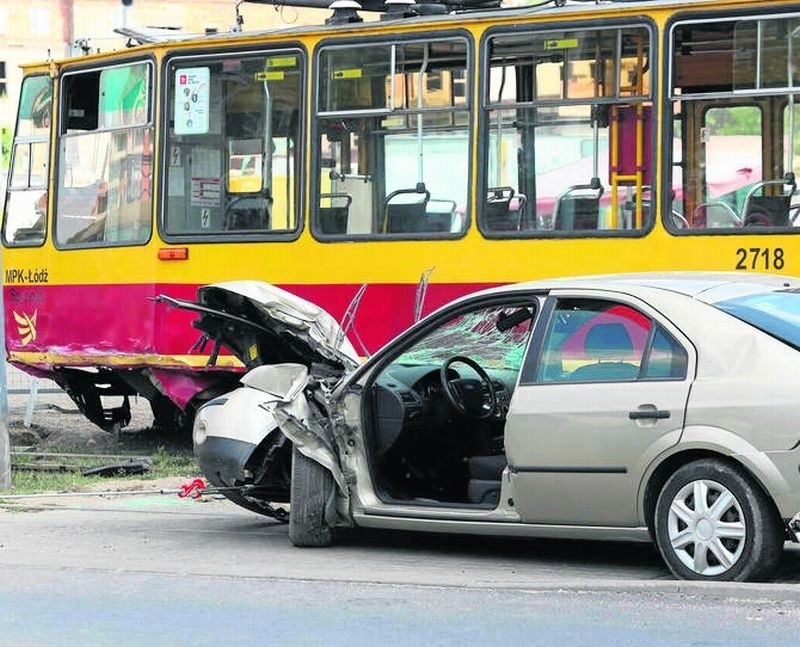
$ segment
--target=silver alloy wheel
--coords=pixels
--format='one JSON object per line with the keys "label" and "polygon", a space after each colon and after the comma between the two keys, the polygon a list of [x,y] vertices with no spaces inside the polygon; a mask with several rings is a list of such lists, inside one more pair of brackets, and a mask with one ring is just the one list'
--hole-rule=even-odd
{"label": "silver alloy wheel", "polygon": [[677,492],[670,505],[667,523],[670,543],[676,555],[684,565],[699,575],[714,576],[724,573],[740,559],[744,550],[747,533],[744,515],[739,502],[729,489],[715,481],[703,479],[689,482]]}

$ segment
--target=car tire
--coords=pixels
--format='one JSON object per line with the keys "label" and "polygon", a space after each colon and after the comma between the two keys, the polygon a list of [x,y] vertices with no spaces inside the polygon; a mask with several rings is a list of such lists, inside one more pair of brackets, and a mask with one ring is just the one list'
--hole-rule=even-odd
{"label": "car tire", "polygon": [[333,477],[327,469],[315,461],[307,457],[294,446],[293,451],[290,500],[289,539],[295,547],[321,547],[330,545],[332,540],[331,529],[325,518],[325,512],[331,498],[334,494],[335,488]]}
{"label": "car tire", "polygon": [[748,581],[768,578],[781,557],[784,539],[782,524],[771,501],[763,490],[742,469],[718,459],[703,459],[683,465],[665,482],[658,499],[655,511],[655,531],[657,547],[673,575],[681,579],[713,581]]}

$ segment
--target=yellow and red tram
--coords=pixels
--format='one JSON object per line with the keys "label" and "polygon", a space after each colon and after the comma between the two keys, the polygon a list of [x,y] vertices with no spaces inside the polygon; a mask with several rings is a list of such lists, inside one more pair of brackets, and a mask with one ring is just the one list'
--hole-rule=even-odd
{"label": "yellow and red tram", "polygon": [[427,277],[426,311],[478,287],[546,276],[663,269],[761,270],[792,275],[800,273],[800,205],[795,174],[800,171],[800,121],[794,77],[800,66],[800,2],[738,0],[645,1],[635,2],[544,2],[521,8],[389,4],[383,20],[362,22],[352,9],[334,11],[329,24],[259,33],[234,33],[143,44],[120,51],[30,65],[25,69],[1,229],[8,360],[31,373],[57,380],[93,421],[105,427],[126,423],[128,395],[143,394],[163,424],[232,383],[237,373],[232,358],[220,357],[209,367],[208,350],[194,344],[190,314],[154,303],[157,294],[191,299],[202,284],[244,278],[260,279],[287,289],[342,317],[361,286],[367,284],[353,323],[365,355],[405,328],[419,312],[420,276]]}

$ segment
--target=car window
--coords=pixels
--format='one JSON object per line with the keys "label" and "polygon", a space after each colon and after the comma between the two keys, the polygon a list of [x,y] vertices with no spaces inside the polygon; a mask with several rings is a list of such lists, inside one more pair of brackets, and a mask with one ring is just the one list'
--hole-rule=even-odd
{"label": "car window", "polygon": [[688,355],[685,349],[668,333],[662,327],[658,326],[654,335],[643,375],[645,379],[657,379],[662,378],[681,379],[686,376],[688,361]]}
{"label": "car window", "polygon": [[597,300],[563,299],[557,305],[549,326],[536,376],[537,382],[567,382],[624,381],[635,380],[639,377],[652,326],[650,319],[632,307],[611,301]]}
{"label": "car window", "polygon": [[781,291],[757,293],[722,301],[712,305],[741,320],[765,332],[795,348],[800,350],[800,293],[796,290],[781,290]]}
{"label": "car window", "polygon": [[494,305],[460,314],[447,320],[420,340],[398,358],[394,363],[405,364],[440,364],[455,355],[469,356],[487,369],[520,370],[533,315],[532,307]]}

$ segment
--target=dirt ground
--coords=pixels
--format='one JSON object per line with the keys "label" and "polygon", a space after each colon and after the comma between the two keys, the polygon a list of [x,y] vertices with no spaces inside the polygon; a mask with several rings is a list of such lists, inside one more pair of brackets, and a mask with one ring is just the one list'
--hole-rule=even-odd
{"label": "dirt ground", "polygon": [[102,430],[83,416],[68,396],[62,393],[39,393],[35,399],[29,427],[25,425],[25,417],[29,410],[30,398],[29,394],[10,394],[8,399],[9,407],[7,422],[12,448],[31,448],[41,452],[93,453],[106,454],[151,453],[160,448],[185,452],[191,450],[191,439],[188,433],[181,436],[169,435],[152,429],[153,418],[149,403],[143,398],[131,398],[131,422],[116,435]]}
{"label": "dirt ground", "polygon": [[[67,395],[60,393],[42,393],[36,397],[29,426],[25,424],[30,402],[29,394],[10,394],[8,399],[9,407],[7,421],[12,450],[35,454],[98,454],[98,464],[114,463],[117,459],[107,457],[150,456],[157,452],[186,457],[192,454],[191,438],[187,432],[183,437],[169,436],[152,428],[153,416],[148,402],[141,398],[131,400],[132,422],[116,435],[104,431],[84,417]],[[188,471],[185,475],[154,477],[150,474],[145,478],[134,475],[109,477],[70,485],[67,489],[74,494],[87,493],[87,497],[71,496],[67,499],[43,498],[39,494],[35,500],[23,500],[14,505],[8,505],[8,498],[4,499],[5,506],[0,508],[0,514],[12,513],[20,508],[49,506],[110,504],[120,497],[98,499],[89,493],[97,493],[164,490],[175,492],[199,475]],[[55,457],[55,461],[71,462],[67,456],[62,459]]]}

